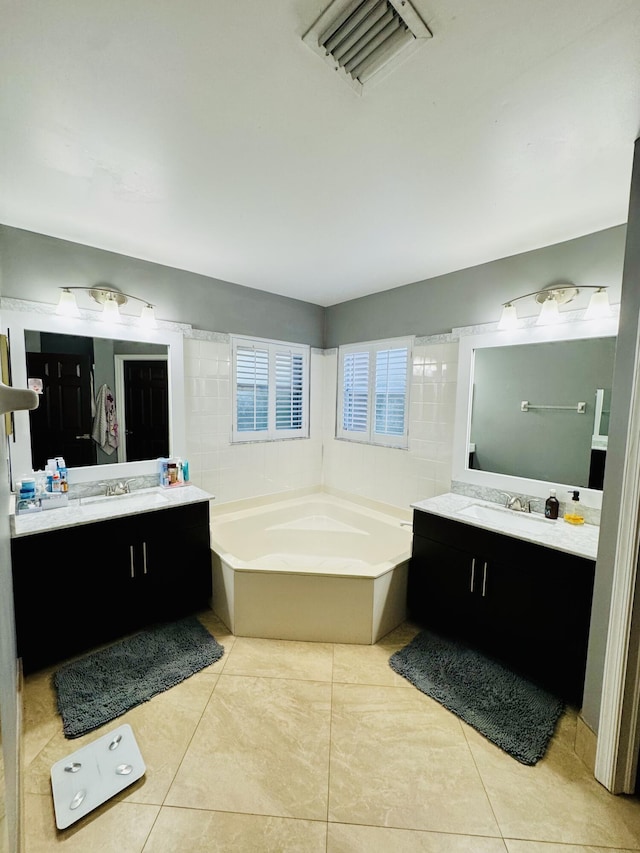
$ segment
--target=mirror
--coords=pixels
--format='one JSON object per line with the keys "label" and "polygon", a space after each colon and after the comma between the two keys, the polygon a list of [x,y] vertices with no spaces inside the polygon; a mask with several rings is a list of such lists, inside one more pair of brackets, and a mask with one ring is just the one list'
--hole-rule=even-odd
{"label": "mirror", "polygon": [[[44,470],[51,456],[63,456],[68,467],[154,459],[169,455],[168,388],[168,352],[167,345],[26,330],[25,341],[28,387],[39,388],[40,399],[38,408],[29,413],[32,462],[34,469]],[[114,415],[109,430],[106,418],[107,411]]]}
{"label": "mirror", "polygon": [[601,430],[606,428],[604,400],[611,396],[616,338],[607,337],[564,341],[553,341],[508,347],[485,347],[474,351],[469,468],[553,482],[571,483],[576,487],[602,489],[605,447]]}
{"label": "mirror", "polygon": [[[183,370],[183,335],[163,323],[159,329],[145,329],[133,324],[106,324],[96,311],[96,319],[75,319],[59,317],[50,306],[42,306],[42,314],[27,310],[3,311],[3,320],[7,327],[10,350],[12,385],[28,388],[28,378],[39,378],[37,371],[44,372],[46,360],[39,359],[38,352],[64,354],[71,350],[93,353],[93,360],[87,355],[87,362],[94,364],[94,392],[96,396],[104,384],[113,389],[116,401],[120,433],[127,430],[137,415],[132,405],[127,405],[126,398],[142,393],[139,386],[133,394],[126,387],[139,378],[141,365],[146,366],[146,385],[157,383],[155,398],[165,413],[164,436],[152,440],[147,430],[141,449],[133,449],[124,440],[109,454],[93,440],[75,439],[76,435],[86,436],[86,431],[73,433],[73,444],[89,446],[91,452],[68,458],[53,446],[39,445],[32,435],[30,412],[14,413],[14,434],[9,440],[12,481],[44,466],[41,457],[46,446],[45,456],[63,455],[67,464],[70,484],[107,479],[156,475],[157,456],[185,454]],[[28,360],[37,376],[31,377],[27,370]],[[76,399],[80,392],[76,388],[69,397]],[[73,366],[71,373],[82,373],[79,367]],[[91,393],[84,396],[90,406]]]}
{"label": "mirror", "polygon": [[617,326],[617,318],[603,322],[578,321],[551,327],[533,327],[515,332],[462,336],[460,342],[456,421],[454,440],[453,479],[468,484],[542,497],[548,496],[549,487],[558,489],[560,498],[564,489],[579,488],[587,506],[600,506],[603,481]]}

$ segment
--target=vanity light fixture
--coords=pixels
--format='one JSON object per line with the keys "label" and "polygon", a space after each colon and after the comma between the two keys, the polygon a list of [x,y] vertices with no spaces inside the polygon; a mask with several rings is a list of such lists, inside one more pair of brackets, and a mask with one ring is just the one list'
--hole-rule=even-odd
{"label": "vanity light fixture", "polygon": [[157,323],[154,308],[149,302],[143,306],[140,318],[140,325],[149,328],[157,328]]}
{"label": "vanity light fixture", "polygon": [[592,294],[589,305],[584,315],[584,320],[600,320],[610,317],[612,313],[607,292],[605,288],[599,288]]}
{"label": "vanity light fixture", "polygon": [[79,317],[80,313],[78,308],[74,291],[83,291],[89,294],[92,299],[103,306],[103,319],[107,322],[121,322],[120,306],[125,305],[130,300],[141,302],[143,306],[139,320],[140,325],[150,328],[156,328],[157,324],[153,305],[145,300],[122,292],[116,288],[109,286],[98,285],[93,287],[74,286],[62,287],[59,302],[57,308],[57,313],[67,316]]}
{"label": "vanity light fixture", "polygon": [[[543,298],[545,299],[541,304],[540,313],[536,321],[536,325],[548,325],[558,323],[561,319],[559,311],[559,301],[553,293],[551,293]],[[539,301],[537,296],[535,300]]]}
{"label": "vanity light fixture", "polygon": [[509,330],[517,328],[519,324],[516,308],[513,303],[522,299],[533,297],[541,306],[540,313],[536,321],[536,325],[546,325],[556,323],[563,320],[558,307],[573,300],[582,289],[594,290],[584,316],[584,320],[594,320],[603,319],[612,315],[606,287],[584,285],[579,288],[571,284],[560,284],[519,296],[503,304],[501,317],[498,326],[498,330]]}
{"label": "vanity light fixture", "polygon": [[71,317],[79,317],[80,313],[75,296],[69,288],[62,288],[59,301],[57,308],[57,313],[64,316]]}

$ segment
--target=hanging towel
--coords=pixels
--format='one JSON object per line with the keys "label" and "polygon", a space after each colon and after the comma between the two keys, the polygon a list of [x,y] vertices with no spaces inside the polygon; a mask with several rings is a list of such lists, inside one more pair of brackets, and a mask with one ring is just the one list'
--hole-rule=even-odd
{"label": "hanging towel", "polygon": [[94,384],[94,373],[95,365],[93,365],[89,375],[90,377],[90,385],[91,407],[91,415],[92,419],[95,418],[96,414],[95,385]]}
{"label": "hanging towel", "polygon": [[96,415],[93,422],[92,437],[105,453],[111,455],[119,444],[118,424],[114,397],[108,385],[104,384],[99,389],[96,399]]}

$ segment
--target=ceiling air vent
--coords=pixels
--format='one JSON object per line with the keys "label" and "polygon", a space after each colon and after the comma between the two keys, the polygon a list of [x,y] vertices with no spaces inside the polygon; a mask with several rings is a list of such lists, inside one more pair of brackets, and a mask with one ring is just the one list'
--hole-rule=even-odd
{"label": "ceiling air vent", "polygon": [[374,77],[378,81],[429,39],[432,34],[408,0],[335,0],[303,37],[303,41],[322,57],[360,94]]}

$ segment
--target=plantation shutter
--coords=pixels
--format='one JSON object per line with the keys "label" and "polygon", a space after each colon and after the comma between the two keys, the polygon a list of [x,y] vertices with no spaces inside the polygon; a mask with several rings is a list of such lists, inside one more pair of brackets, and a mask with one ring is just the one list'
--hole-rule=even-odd
{"label": "plantation shutter", "polygon": [[277,351],[275,358],[275,373],[276,393],[275,412],[276,430],[283,430],[302,429],[303,423],[304,360],[301,353]]}
{"label": "plantation shutter", "polygon": [[372,342],[344,345],[339,348],[338,414],[336,425],[336,436],[343,439],[405,449],[408,445],[409,376],[411,371],[413,338],[399,338]]}
{"label": "plantation shutter", "polygon": [[379,435],[402,436],[405,430],[405,409],[407,381],[407,366],[408,352],[407,348],[397,348],[378,351],[376,355],[375,398],[375,419],[374,432]]}
{"label": "plantation shutter", "polygon": [[251,432],[268,430],[268,405],[269,365],[268,350],[252,347],[238,346],[236,350],[236,398],[237,402],[236,427],[238,432]]}
{"label": "plantation shutter", "polygon": [[232,340],[233,400],[232,442],[244,442],[309,437],[309,346],[259,339],[252,339],[233,336]]}
{"label": "plantation shutter", "polygon": [[350,432],[361,432],[368,432],[369,373],[369,352],[353,352],[345,354],[343,372],[343,413],[342,422],[343,430]]}

